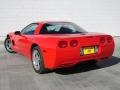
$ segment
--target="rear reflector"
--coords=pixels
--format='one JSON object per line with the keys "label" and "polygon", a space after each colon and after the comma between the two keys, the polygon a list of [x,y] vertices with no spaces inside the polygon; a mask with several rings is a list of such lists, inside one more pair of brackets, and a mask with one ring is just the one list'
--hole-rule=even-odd
{"label": "rear reflector", "polygon": [[60,41],[58,44],[59,47],[62,48],[66,48],[68,45],[67,41]]}
{"label": "rear reflector", "polygon": [[73,40],[70,42],[70,46],[75,47],[78,45],[78,41],[77,40]]}

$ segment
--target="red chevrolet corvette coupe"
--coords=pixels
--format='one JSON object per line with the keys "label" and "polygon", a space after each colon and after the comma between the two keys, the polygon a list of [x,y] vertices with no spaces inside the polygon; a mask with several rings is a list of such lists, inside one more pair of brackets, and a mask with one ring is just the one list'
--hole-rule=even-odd
{"label": "red chevrolet corvette coupe", "polygon": [[7,51],[11,53],[15,53],[16,52],[21,54],[29,58],[32,62],[33,67],[36,72],[39,73],[45,73],[46,71],[55,69],[59,68],[68,67],[72,66],[81,62],[88,61],[95,63],[100,60],[103,60],[111,57],[113,53],[114,49],[114,41],[112,37],[112,36],[104,34],[88,32],[84,30],[75,24],[71,22],[40,22],[38,23],[32,23],[27,26],[21,31],[16,31],[12,33],[9,33],[6,38],[4,44]]}

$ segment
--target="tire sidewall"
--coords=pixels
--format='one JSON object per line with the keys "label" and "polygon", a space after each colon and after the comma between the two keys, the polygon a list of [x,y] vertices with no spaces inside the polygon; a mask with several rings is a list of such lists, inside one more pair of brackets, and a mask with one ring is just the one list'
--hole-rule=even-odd
{"label": "tire sidewall", "polygon": [[[33,48],[32,51],[31,58],[32,56],[32,65],[35,71],[36,72],[41,74],[46,72],[46,68],[45,70],[43,59],[41,51],[39,47],[37,46]],[[40,68],[39,70],[36,70],[33,64],[33,51],[36,50],[39,52],[40,58],[39,62]]]}
{"label": "tire sidewall", "polygon": [[7,52],[11,53],[15,53],[13,50],[11,51],[8,50],[6,46],[6,41],[9,40],[10,40],[10,38],[6,38],[4,42],[4,46]]}

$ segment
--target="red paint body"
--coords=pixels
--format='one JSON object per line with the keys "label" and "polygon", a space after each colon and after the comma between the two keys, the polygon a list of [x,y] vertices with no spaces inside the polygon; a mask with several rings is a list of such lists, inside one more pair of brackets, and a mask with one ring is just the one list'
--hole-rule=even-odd
{"label": "red paint body", "polygon": [[[41,51],[43,58],[45,67],[49,69],[54,69],[59,68],[72,66],[76,64],[84,61],[93,60],[103,60],[112,56],[114,49],[114,41],[112,37],[112,36],[104,34],[99,33],[95,33],[77,34],[53,34],[55,35],[51,34],[52,35],[44,34],[45,35],[39,34],[39,33],[42,27],[45,22],[40,22],[38,26],[35,31],[34,35],[14,35],[14,33],[10,33],[7,35],[9,35],[11,40],[14,41],[13,50],[23,55],[24,55],[30,59],[31,59],[31,48],[33,44],[34,44],[38,45],[41,50]],[[98,46],[98,52],[95,54],[85,55],[81,56],[80,53],[80,49],[87,46]],[[60,48],[58,45],[58,43],[61,41],[67,41],[68,45],[66,48]],[[78,45],[75,47],[70,46],[70,41],[72,40],[76,40],[78,41]],[[100,40],[103,36],[105,38],[105,42],[103,43],[100,42]],[[107,38],[110,37],[112,38],[112,41],[110,42],[107,41]]]}

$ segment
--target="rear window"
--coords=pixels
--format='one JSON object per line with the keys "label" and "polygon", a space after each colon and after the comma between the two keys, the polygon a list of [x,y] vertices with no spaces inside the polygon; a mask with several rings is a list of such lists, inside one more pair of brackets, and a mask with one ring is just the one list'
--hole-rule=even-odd
{"label": "rear window", "polygon": [[55,23],[51,22],[49,23],[45,23],[42,28],[40,32],[40,34],[75,34],[80,33],[84,33],[87,32],[75,24],[70,22],[53,22]]}

